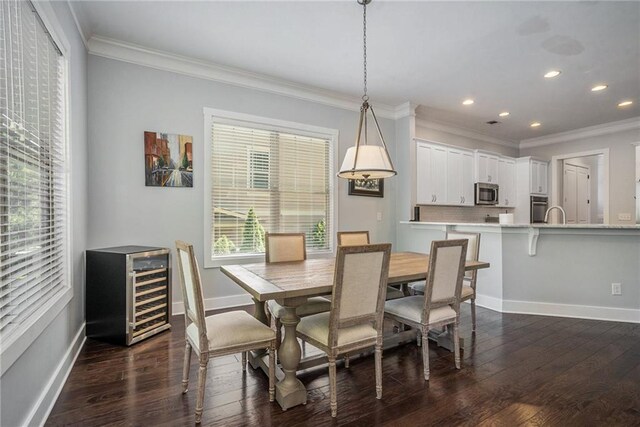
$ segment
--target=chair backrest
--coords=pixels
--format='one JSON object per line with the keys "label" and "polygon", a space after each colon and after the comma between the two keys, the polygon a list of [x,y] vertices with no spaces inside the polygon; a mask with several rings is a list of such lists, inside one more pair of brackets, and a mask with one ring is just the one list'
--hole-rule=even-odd
{"label": "chair backrest", "polygon": [[184,302],[185,328],[192,323],[198,328],[199,344],[199,349],[208,349],[208,344],[201,279],[198,265],[192,245],[181,241],[175,241],[178,257],[178,263],[180,275],[180,279]]}
{"label": "chair backrest", "polygon": [[429,262],[429,268],[426,282],[424,303],[423,320],[428,319],[430,309],[437,306],[448,305],[453,305],[457,313],[459,310],[460,298],[465,268],[465,262],[468,243],[467,239],[461,239],[457,240],[452,240],[432,241]]}
{"label": "chair backrest", "polygon": [[370,243],[369,236],[369,231],[344,231],[337,233],[338,242],[338,246],[368,245]]}
{"label": "chair backrest", "polygon": [[[468,239],[469,245],[468,243],[466,259],[468,261],[479,261],[480,237],[480,233],[471,233],[451,232],[447,232],[446,237],[447,240]],[[466,278],[475,282],[475,279],[477,275],[477,270],[472,270],[464,273]]]}
{"label": "chair backrest", "polygon": [[267,263],[271,263],[297,261],[302,261],[306,259],[306,241],[304,233],[265,233],[265,245],[266,249],[265,258]]}
{"label": "chair backrest", "polygon": [[384,244],[353,246],[338,246],[335,265],[334,284],[330,317],[329,345],[337,346],[338,329],[361,324],[372,323],[381,336],[383,321],[382,323],[391,249],[391,243]]}

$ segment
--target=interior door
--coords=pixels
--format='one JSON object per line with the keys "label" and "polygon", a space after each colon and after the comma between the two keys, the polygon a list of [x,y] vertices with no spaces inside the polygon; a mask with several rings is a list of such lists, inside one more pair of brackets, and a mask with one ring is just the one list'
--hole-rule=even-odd
{"label": "interior door", "polygon": [[566,164],[564,165],[563,192],[564,200],[563,207],[566,213],[566,224],[576,224],[577,218],[576,200],[577,198],[577,189],[576,166]]}
{"label": "interior door", "polygon": [[586,224],[590,223],[590,211],[589,173],[589,169],[582,167],[576,167],[576,175],[577,195],[576,199],[577,223],[582,224]]}

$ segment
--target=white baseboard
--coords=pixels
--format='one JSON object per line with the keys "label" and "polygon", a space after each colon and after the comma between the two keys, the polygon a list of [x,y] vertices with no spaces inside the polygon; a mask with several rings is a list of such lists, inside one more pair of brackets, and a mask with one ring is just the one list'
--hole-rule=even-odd
{"label": "white baseboard", "polygon": [[551,303],[508,300],[502,300],[502,312],[507,313],[513,313],[552,316],[598,320],[640,323],[640,310],[610,307],[592,306]]}
{"label": "white baseboard", "polygon": [[[253,305],[253,300],[249,294],[242,294],[238,295],[212,298],[206,298],[204,301],[204,305],[205,311],[217,309],[228,308],[249,305]],[[172,302],[172,315],[184,314],[184,304],[182,301]]]}
{"label": "white baseboard", "polygon": [[86,339],[85,328],[86,324],[83,322],[60,362],[44,388],[26,419],[25,425],[30,426],[43,426],[47,419],[65,384]]}
{"label": "white baseboard", "polygon": [[476,305],[482,307],[490,309],[495,311],[502,312],[503,310],[503,300],[500,298],[493,297],[477,293],[476,298]]}

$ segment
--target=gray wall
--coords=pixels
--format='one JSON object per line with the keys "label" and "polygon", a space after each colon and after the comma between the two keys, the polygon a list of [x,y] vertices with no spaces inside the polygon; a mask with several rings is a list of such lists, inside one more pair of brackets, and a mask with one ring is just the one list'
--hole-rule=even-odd
{"label": "gray wall", "polygon": [[[204,135],[203,107],[207,107],[336,129],[340,131],[337,164],[338,168],[347,148],[353,144],[359,113],[259,91],[186,76],[90,55],[88,60],[89,136],[89,248],[128,244],[155,245],[172,248],[176,239],[193,242],[201,267],[203,263],[204,215]],[[193,136],[194,188],[167,188],[145,187],[143,131],[163,131]],[[368,229],[374,242],[395,242],[395,177],[385,181],[385,198],[347,196],[347,181],[338,179],[338,222],[340,230]],[[202,269],[206,298],[237,295],[245,293],[216,269]],[[391,153],[395,158],[394,121],[383,119],[381,125]],[[174,267],[174,302],[182,300],[177,273]],[[382,221],[377,221],[376,212],[382,212]]]}
{"label": "gray wall", "polygon": [[[610,224],[631,224],[635,222],[633,216],[635,209],[635,189],[634,178],[635,174],[634,153],[634,147],[630,144],[640,142],[640,130],[636,129],[616,133],[561,143],[521,149],[520,156],[534,156],[549,160],[554,156],[608,148],[610,149],[609,166],[609,172],[610,176],[608,189],[610,197]],[[619,213],[630,213],[632,221],[622,221],[617,218]]]}
{"label": "gray wall", "polygon": [[[66,372],[65,355],[84,322],[84,270],[83,255],[86,248],[87,211],[87,172],[86,168],[87,104],[86,56],[85,49],[66,2],[52,2],[50,3],[71,47],[70,58],[70,132],[72,180],[72,252],[73,298],[68,304],[12,366],[5,373],[0,380],[0,425],[10,427],[24,424],[29,416],[34,424],[41,422],[60,384],[61,377]],[[75,348],[71,348],[71,358],[75,353]],[[52,379],[51,388],[45,387]]]}
{"label": "gray wall", "polygon": [[433,142],[437,142],[441,143],[469,149],[479,149],[493,152],[515,158],[519,157],[518,147],[514,145],[513,147],[488,142],[480,139],[458,135],[443,131],[433,129],[423,126],[418,122],[415,133],[416,138],[424,139]]}

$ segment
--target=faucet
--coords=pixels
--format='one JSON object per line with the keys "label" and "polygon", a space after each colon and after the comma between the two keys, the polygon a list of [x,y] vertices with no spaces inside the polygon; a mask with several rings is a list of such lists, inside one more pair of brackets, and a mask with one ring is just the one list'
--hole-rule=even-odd
{"label": "faucet", "polygon": [[564,209],[560,206],[552,206],[547,209],[547,210],[544,217],[544,223],[548,223],[548,219],[550,211],[552,211],[554,209],[559,209],[562,213],[562,224],[565,225],[566,223],[566,213]]}

